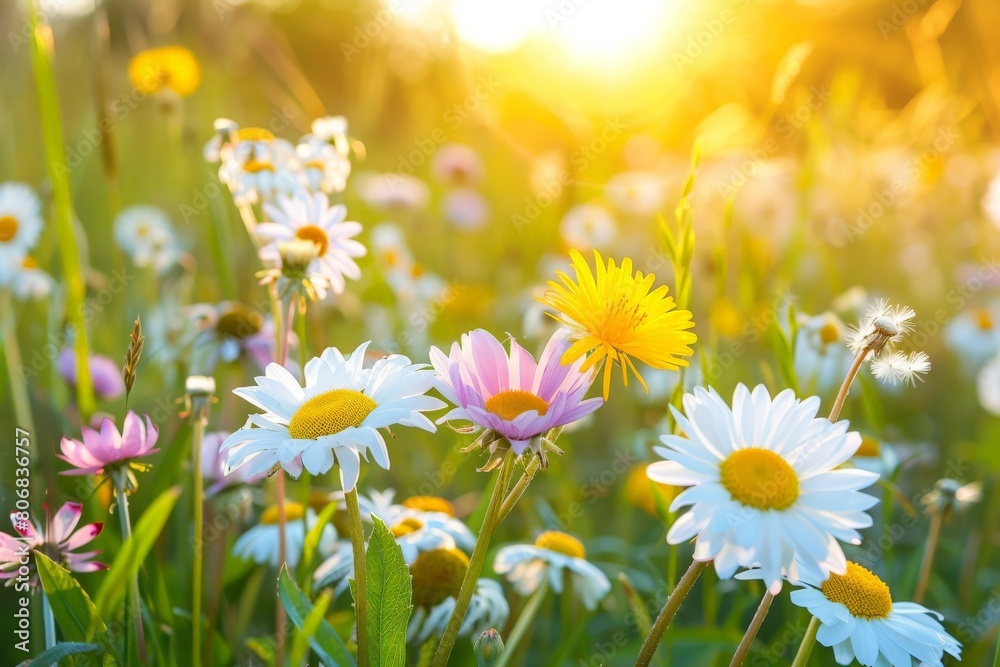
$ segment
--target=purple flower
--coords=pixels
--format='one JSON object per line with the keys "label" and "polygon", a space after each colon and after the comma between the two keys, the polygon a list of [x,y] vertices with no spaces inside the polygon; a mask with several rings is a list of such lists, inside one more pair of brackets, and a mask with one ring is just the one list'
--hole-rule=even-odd
{"label": "purple flower", "polygon": [[[82,505],[74,502],[66,502],[42,531],[41,526],[33,525],[24,512],[11,512],[12,525],[20,537],[16,538],[5,533],[0,533],[0,579],[6,580],[6,586],[13,586],[23,565],[32,566],[34,558],[25,559],[23,549],[44,553],[72,571],[84,573],[108,569],[107,565],[91,561],[98,551],[74,553],[74,550],[92,541],[103,530],[103,523],[99,522],[88,524],[74,531],[82,514]],[[35,587],[38,583],[37,574],[32,571],[29,585]]]}
{"label": "purple flower", "polygon": [[437,421],[468,420],[482,427],[490,429],[507,438],[516,454],[522,453],[532,439],[553,428],[569,424],[593,412],[603,404],[602,398],[583,399],[594,379],[594,374],[580,372],[584,358],[565,366],[559,360],[569,347],[565,332],[559,331],[547,342],[538,362],[512,339],[509,356],[500,342],[486,331],[479,329],[463,335],[461,345],[453,343],[449,357],[436,347],[430,349],[430,359],[437,374],[433,378],[434,385],[446,399],[458,406]]}
{"label": "purple flower", "polygon": [[72,465],[75,469],[61,472],[67,475],[102,475],[110,468],[130,463],[134,460],[160,451],[154,448],[158,435],[158,430],[147,415],[144,421],[130,410],[124,419],[124,428],[120,434],[112,419],[104,419],[99,432],[82,426],[82,441],[63,437],[61,444],[62,455],[58,456]]}
{"label": "purple flower", "polygon": [[[92,386],[97,396],[103,400],[115,400],[123,394],[125,389],[121,371],[117,364],[109,358],[100,355],[93,354],[89,355],[89,364]],[[66,348],[60,354],[57,360],[57,369],[62,377],[71,385],[75,386],[77,379],[75,354],[71,348]]]}
{"label": "purple flower", "polygon": [[207,490],[208,495],[214,495],[231,486],[246,483],[253,483],[265,477],[265,473],[250,478],[246,473],[246,465],[241,465],[226,474],[226,460],[229,452],[220,452],[221,445],[230,434],[226,432],[213,432],[205,435],[202,443],[201,460],[202,472],[204,480],[211,483]]}

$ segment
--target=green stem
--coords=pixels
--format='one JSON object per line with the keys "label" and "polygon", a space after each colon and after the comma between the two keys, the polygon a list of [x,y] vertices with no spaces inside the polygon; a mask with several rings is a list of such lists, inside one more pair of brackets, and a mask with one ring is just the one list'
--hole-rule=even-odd
{"label": "green stem", "polygon": [[923,602],[932,569],[933,562],[937,544],[939,539],[943,518],[941,510],[935,510],[931,517],[930,527],[926,542],[925,549],[918,578],[912,598],[912,601],[919,604]]}
{"label": "green stem", "polygon": [[34,0],[28,0],[28,16],[33,36],[31,42],[36,86],[47,166],[52,189],[58,241],[67,289],[67,310],[72,322],[76,360],[76,392],[81,421],[87,423],[96,406],[89,368],[89,356],[84,307],[86,292],[74,227],[74,214],[69,182],[59,102],[52,65],[52,35],[50,27],[40,17]]}
{"label": "green stem", "polygon": [[691,564],[674,589],[654,623],[641,648],[636,663],[636,667],[645,667],[650,664],[656,652],[657,647],[663,634],[669,626],[684,599],[693,587],[698,578],[708,563],[693,560]]}
{"label": "green stem", "polygon": [[17,337],[17,333],[11,297],[9,290],[4,289],[0,291],[0,327],[2,327],[5,356],[10,382],[15,414],[19,427],[33,434],[35,432],[26,381],[23,372],[23,364]]}
{"label": "green stem", "polygon": [[807,663],[814,644],[820,623],[818,618],[812,617],[802,641],[797,652],[791,667],[805,667]]}
{"label": "green stem", "polygon": [[194,479],[194,551],[192,579],[192,622],[193,634],[192,661],[193,667],[201,667],[201,636],[202,622],[201,617],[202,595],[204,515],[203,517],[204,503],[203,474],[201,459],[206,418],[207,402],[205,396],[192,399],[202,405],[192,406],[193,428],[192,440]]}
{"label": "green stem", "polygon": [[[126,660],[130,660],[134,646],[138,654],[140,664],[145,664],[145,650],[138,584],[138,577],[134,576],[126,583],[125,604],[125,617],[128,622],[125,640],[125,649],[124,653]],[[117,493],[119,521],[123,540],[123,544],[132,539],[132,532],[128,500],[128,496],[126,492],[127,482],[127,468],[121,468],[113,475]]]}
{"label": "green stem", "polygon": [[512,473],[516,458],[512,451],[508,451],[498,471],[497,481],[490,499],[479,536],[473,550],[468,569],[457,598],[455,608],[450,618],[434,657],[433,667],[446,667],[450,656],[458,637],[460,629],[478,581],[492,536],[502,519],[501,510]]}
{"label": "green stem", "polygon": [[498,511],[497,525],[499,525],[507,516],[521,497],[540,467],[540,460],[538,456],[531,456],[522,474],[502,503]]}
{"label": "green stem", "polygon": [[767,591],[763,597],[754,616],[745,633],[738,647],[730,664],[730,667],[740,667],[743,663],[748,653],[774,598],[770,591]]}
{"label": "green stem", "polygon": [[357,655],[359,667],[365,667],[369,664],[368,641],[368,615],[365,558],[365,547],[362,521],[356,488],[346,492],[345,495],[353,554],[354,564],[355,590],[355,606],[357,633]]}
{"label": "green stem", "polygon": [[55,621],[51,605],[48,598],[47,594],[42,591],[41,595],[43,610],[45,645],[46,649],[49,649],[56,645],[56,634]]}
{"label": "green stem", "polygon": [[[547,578],[543,578],[542,582],[526,603],[505,644],[503,652],[495,667],[506,667],[514,655],[528,628],[532,623],[549,588]],[[571,596],[571,591],[565,589],[562,596],[567,597]]]}

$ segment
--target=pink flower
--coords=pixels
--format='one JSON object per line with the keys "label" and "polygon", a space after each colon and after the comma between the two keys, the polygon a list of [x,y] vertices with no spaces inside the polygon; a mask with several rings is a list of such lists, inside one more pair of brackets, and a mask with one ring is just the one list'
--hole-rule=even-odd
{"label": "pink flower", "polygon": [[211,484],[206,490],[209,496],[214,495],[231,486],[242,484],[251,484],[266,477],[266,472],[252,477],[247,475],[246,464],[241,465],[226,474],[226,460],[229,453],[220,451],[223,443],[230,434],[226,432],[213,432],[205,435],[202,442],[201,461],[203,479]]}
{"label": "pink flower", "polygon": [[[121,370],[114,361],[107,357],[91,353],[89,357],[89,367],[93,389],[99,398],[110,401],[117,399],[124,393],[125,388]],[[57,358],[57,370],[70,386],[76,386],[76,361],[74,351],[70,348],[65,348]]]}
{"label": "pink flower", "polygon": [[[103,523],[99,522],[88,524],[74,531],[82,514],[82,504],[67,501],[48,523],[44,533],[40,526],[34,526],[25,513],[15,511],[11,513],[11,520],[19,538],[0,532],[0,579],[6,580],[6,587],[14,585],[22,566],[33,567],[34,559],[26,556],[25,551],[44,553],[72,571],[84,573],[108,569],[107,565],[91,561],[100,551],[72,553],[78,548],[92,541],[103,530]],[[38,586],[37,573],[31,572],[30,587]]]}
{"label": "pink flower", "polygon": [[490,429],[507,438],[516,454],[522,453],[532,439],[550,429],[571,423],[593,412],[603,404],[602,398],[583,399],[594,379],[594,373],[581,373],[582,358],[570,365],[563,365],[559,360],[569,346],[565,332],[558,331],[547,343],[538,362],[512,339],[509,357],[500,341],[482,329],[463,335],[461,345],[453,343],[449,357],[436,347],[430,349],[430,360],[437,373],[433,378],[434,385],[445,398],[457,406],[438,421],[468,420],[482,427]]}
{"label": "pink flower", "polygon": [[124,420],[124,428],[120,434],[112,419],[104,419],[99,432],[86,427],[82,428],[83,441],[63,437],[61,443],[62,455],[58,456],[76,468],[61,473],[69,475],[100,475],[105,473],[109,467],[115,467],[154,453],[160,450],[154,448],[158,435],[158,430],[147,415],[144,422],[134,412],[129,411]]}

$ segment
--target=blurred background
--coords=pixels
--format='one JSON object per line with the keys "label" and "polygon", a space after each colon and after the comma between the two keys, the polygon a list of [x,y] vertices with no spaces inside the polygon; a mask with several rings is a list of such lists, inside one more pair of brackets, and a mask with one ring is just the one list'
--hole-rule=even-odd
{"label": "blurred background", "polygon": [[[342,197],[368,248],[360,279],[342,296],[308,312],[305,351],[310,357],[329,345],[351,350],[363,340],[425,362],[429,344],[445,346],[473,327],[513,335],[537,352],[553,325],[533,300],[574,248],[626,258],[674,288],[659,221],[671,226],[696,144],[702,156],[691,198],[696,238],[692,308],[700,343],[684,384],[711,384],[726,396],[738,382],[795,388],[831,402],[844,370],[843,331],[876,296],[917,310],[913,346],[930,354],[934,370],[916,387],[885,387],[863,376],[843,415],[867,436],[868,454],[887,474],[869,543],[848,555],[875,569],[906,600],[916,579],[928,523],[921,501],[941,478],[982,485],[983,501],[948,515],[926,599],[966,648],[964,664],[987,665],[1000,617],[997,469],[1000,464],[1000,373],[991,365],[1000,347],[1000,267],[996,256],[1000,223],[1000,5],[993,0],[791,1],[741,0],[385,0],[42,0],[39,5],[51,28],[78,242],[87,280],[91,349],[120,362],[135,315],[142,315],[148,345],[130,407],[159,415],[163,458],[189,440],[176,402],[197,359],[191,304],[237,302],[266,313],[267,300],[254,274],[262,268],[228,192],[204,154],[216,117],[266,129],[293,142],[320,116],[344,115],[351,139],[353,170]],[[632,385],[564,439],[566,453],[539,479],[495,540],[498,546],[558,527],[578,535],[616,586],[565,664],[631,664],[641,641],[617,576],[622,572],[656,613],[669,573],[665,529],[642,473],[680,375],[649,371],[650,393]],[[66,344],[64,299],[55,227],[49,224],[33,256],[55,279],[50,298],[17,304],[16,318],[41,451],[35,486],[59,501],[81,496],[81,487],[56,476],[58,438],[78,431],[71,390],[52,361]],[[50,197],[25,16],[21,1],[1,5],[0,181],[21,181]],[[456,452],[464,437],[446,431],[436,436],[406,433],[390,472],[369,470],[360,487],[442,495],[471,512],[484,485],[474,457]],[[674,665],[726,664],[762,592],[746,581],[718,583],[706,573],[702,599],[685,607],[666,639]],[[135,266],[116,243],[114,222],[120,211],[139,204],[161,208],[173,224],[178,256],[165,267]],[[191,95],[143,94],[128,79],[129,60],[147,48],[184,45],[197,58],[200,79]],[[748,664],[788,664],[804,628],[804,611],[778,598]],[[242,424],[247,408],[228,392],[258,372],[250,359],[219,365],[211,429],[230,432]],[[523,664],[541,664],[564,629],[543,609]],[[273,618],[262,611],[246,624],[223,628],[233,663],[254,664],[244,642]],[[227,605],[240,609],[247,569],[227,566],[222,576]],[[163,567],[176,555],[189,526],[178,520],[157,550]],[[183,470],[181,455],[176,463],[153,466],[149,486],[167,488],[156,469]],[[6,510],[14,474],[4,461],[0,481]],[[14,423],[7,381],[3,382],[3,422]],[[100,411],[121,414],[123,398],[99,403]],[[112,552],[118,536],[109,530],[99,547]],[[833,664],[830,652],[815,651],[814,664]],[[90,521],[105,515],[99,503],[86,509]],[[184,584],[183,566],[169,575]]]}

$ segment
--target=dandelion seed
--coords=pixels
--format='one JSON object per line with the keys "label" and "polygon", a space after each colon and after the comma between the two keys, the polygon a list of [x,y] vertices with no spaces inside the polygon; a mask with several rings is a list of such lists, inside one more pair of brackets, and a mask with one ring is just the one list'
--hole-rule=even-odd
{"label": "dandelion seed", "polygon": [[921,376],[930,370],[931,364],[928,356],[922,352],[913,352],[908,355],[899,351],[894,351],[879,357],[872,361],[871,368],[873,375],[878,379],[892,385],[899,383],[915,385],[917,379],[923,381]]}
{"label": "dandelion seed", "polygon": [[915,316],[915,311],[905,306],[890,306],[887,300],[881,299],[870,306],[859,325],[849,327],[847,333],[848,347],[856,353],[868,348],[875,357],[885,349],[891,349],[893,345],[901,341],[914,327],[911,321]]}

